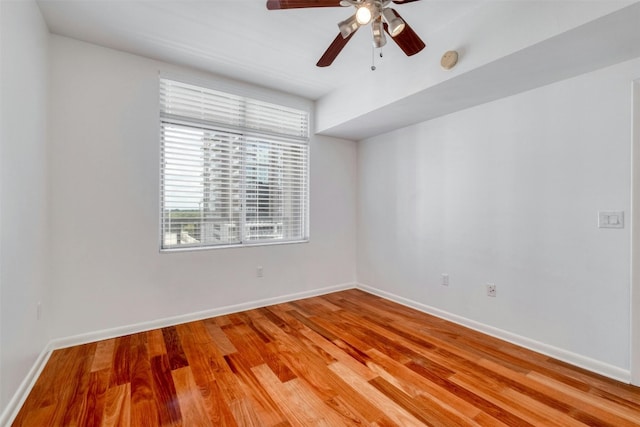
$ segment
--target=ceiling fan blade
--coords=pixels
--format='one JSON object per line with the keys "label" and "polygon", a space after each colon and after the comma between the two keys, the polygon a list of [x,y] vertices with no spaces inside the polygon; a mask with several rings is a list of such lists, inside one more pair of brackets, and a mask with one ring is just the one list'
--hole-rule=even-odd
{"label": "ceiling fan blade", "polygon": [[333,7],[340,7],[340,0],[267,0],[267,9],[271,10],[287,9],[300,8]]}
{"label": "ceiling fan blade", "polygon": [[326,67],[332,64],[333,62],[348,42],[358,30],[356,28],[347,38],[343,38],[341,34],[338,35],[324,53],[316,65],[319,67]]}
{"label": "ceiling fan blade", "polygon": [[402,4],[414,2],[419,0],[391,0],[396,4]]}
{"label": "ceiling fan blade", "polygon": [[[399,34],[392,38],[408,57],[416,54],[425,48],[425,44],[404,19],[405,27]],[[388,26],[385,22],[384,28],[387,33],[391,35],[388,30]],[[391,9],[396,16],[401,18],[399,14],[395,10]]]}

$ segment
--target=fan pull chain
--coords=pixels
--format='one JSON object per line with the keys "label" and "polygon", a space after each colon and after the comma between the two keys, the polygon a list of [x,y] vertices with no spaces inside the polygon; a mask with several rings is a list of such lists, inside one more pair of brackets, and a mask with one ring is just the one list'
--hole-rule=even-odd
{"label": "fan pull chain", "polygon": [[[375,61],[375,47],[376,46],[372,47],[372,60],[371,71],[375,71],[376,70]],[[380,58],[383,58],[383,53],[382,48],[380,48],[379,55]]]}
{"label": "fan pull chain", "polygon": [[375,71],[376,70],[375,61],[375,48],[376,47],[372,46],[372,55],[371,59],[372,59],[371,71]]}

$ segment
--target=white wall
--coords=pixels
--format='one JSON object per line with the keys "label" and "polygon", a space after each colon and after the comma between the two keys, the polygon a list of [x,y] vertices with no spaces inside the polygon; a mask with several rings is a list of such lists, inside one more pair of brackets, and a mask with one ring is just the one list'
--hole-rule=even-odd
{"label": "white wall", "polygon": [[640,269],[640,79],[636,79],[633,84],[632,151],[633,160],[632,175],[632,200],[631,198],[632,223],[631,240],[632,238],[631,261],[631,334],[631,369],[632,383],[635,385],[640,385]]}
{"label": "white wall", "polygon": [[[46,325],[49,320],[48,243],[49,215],[48,200],[47,168],[48,30],[34,1],[0,1],[0,271],[0,414],[49,340]],[[42,321],[37,321],[36,308],[39,300],[44,306]]]}
{"label": "white wall", "polygon": [[[54,308],[53,337],[57,338],[129,325],[237,304],[355,282],[355,249],[356,143],[329,138],[313,138],[311,144],[311,243],[159,254],[159,185],[158,72],[212,79],[205,75],[144,58],[52,35],[51,107],[50,111],[51,131],[52,245]],[[257,265],[264,266],[264,278],[256,278]]]}
{"label": "white wall", "polygon": [[[359,142],[358,147],[358,282],[428,306],[624,370],[629,371],[630,230],[597,229],[598,210],[624,210],[630,220],[631,140],[631,80],[640,76],[640,60],[635,60]],[[486,297],[485,283],[497,284],[497,298]],[[450,274],[450,286],[440,286],[441,272]]]}

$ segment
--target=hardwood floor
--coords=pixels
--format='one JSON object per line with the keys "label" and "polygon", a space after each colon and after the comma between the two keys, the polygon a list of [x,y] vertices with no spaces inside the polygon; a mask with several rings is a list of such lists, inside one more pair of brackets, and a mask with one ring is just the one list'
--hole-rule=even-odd
{"label": "hardwood floor", "polygon": [[428,425],[439,426],[640,426],[640,390],[357,290],[336,293],[55,351],[15,421],[15,426],[336,426],[349,425],[404,426]]}

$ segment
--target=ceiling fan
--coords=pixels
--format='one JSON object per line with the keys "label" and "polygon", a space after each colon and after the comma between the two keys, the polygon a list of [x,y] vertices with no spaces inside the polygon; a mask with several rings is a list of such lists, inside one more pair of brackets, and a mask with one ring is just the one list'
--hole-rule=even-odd
{"label": "ceiling fan", "polygon": [[347,43],[360,27],[371,24],[374,47],[379,48],[386,44],[385,31],[391,37],[407,56],[415,55],[425,47],[425,43],[419,37],[394,9],[388,7],[390,3],[401,4],[413,2],[419,0],[267,0],[267,9],[272,10],[302,8],[352,6],[357,10],[352,16],[338,24],[340,32],[322,56],[316,65],[320,67],[326,67],[332,64]]}

